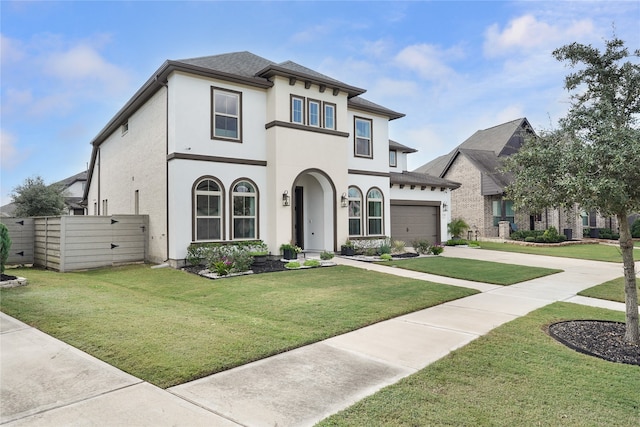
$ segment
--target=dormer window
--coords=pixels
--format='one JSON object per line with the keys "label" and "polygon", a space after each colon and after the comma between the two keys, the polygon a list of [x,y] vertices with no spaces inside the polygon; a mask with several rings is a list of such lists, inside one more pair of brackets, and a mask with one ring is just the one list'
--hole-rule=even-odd
{"label": "dormer window", "polygon": [[397,165],[397,151],[395,150],[390,150],[389,153],[389,166],[394,167],[398,166]]}

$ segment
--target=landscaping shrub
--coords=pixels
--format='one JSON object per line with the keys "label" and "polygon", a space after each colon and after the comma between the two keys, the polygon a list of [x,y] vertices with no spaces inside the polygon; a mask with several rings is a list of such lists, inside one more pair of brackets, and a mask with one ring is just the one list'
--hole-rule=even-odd
{"label": "landscaping shrub", "polygon": [[221,275],[225,275],[232,273],[244,272],[249,270],[253,261],[253,257],[250,251],[251,247],[248,245],[237,245],[233,244],[225,245],[217,244],[213,244],[206,247],[202,252],[205,257],[204,261],[208,269],[216,272]]}
{"label": "landscaping shrub", "polygon": [[9,255],[9,251],[12,243],[7,228],[4,224],[0,223],[0,273],[4,273],[5,269],[5,265]]}
{"label": "landscaping shrub", "polygon": [[583,228],[583,236],[584,238],[588,238],[590,237],[591,229],[587,227],[585,228]]}
{"label": "landscaping shrub", "polygon": [[385,241],[378,249],[378,254],[382,255],[385,254],[389,254],[391,253],[392,249],[388,243],[386,242]]}
{"label": "landscaping shrub", "polygon": [[393,243],[392,252],[395,253],[404,253],[405,251],[405,243],[404,241],[396,240]]}
{"label": "landscaping shrub", "polygon": [[334,253],[326,251],[322,251],[324,252],[321,252],[320,257],[322,260],[330,260],[334,257]]}
{"label": "landscaping shrub", "polygon": [[437,256],[438,255],[439,255],[444,251],[444,247],[445,246],[436,244],[430,247],[430,253]]}
{"label": "landscaping shrub", "polygon": [[463,239],[451,239],[446,242],[446,246],[458,246],[458,245],[462,246],[464,245],[468,245],[468,241]]}
{"label": "landscaping shrub", "polygon": [[535,237],[542,236],[544,232],[545,231],[539,230],[519,230],[514,232],[510,234],[510,239],[520,241],[528,241],[525,239],[532,237],[535,239]]}
{"label": "landscaping shrub", "polygon": [[389,261],[392,260],[392,256],[388,253],[387,253],[380,255],[381,260],[385,261]]}
{"label": "landscaping shrub", "polygon": [[536,237],[530,236],[529,236],[524,239],[525,242],[534,242],[536,241]]}
{"label": "landscaping shrub", "polygon": [[461,218],[456,218],[451,221],[447,226],[449,233],[455,238],[460,238],[465,231],[469,229],[468,224]]}
{"label": "landscaping shrub", "polygon": [[320,261],[319,261],[315,259],[308,259],[310,260],[306,260],[303,265],[309,267],[317,267],[321,265]]}
{"label": "landscaping shrub", "polygon": [[633,238],[640,238],[640,217],[633,222],[631,229],[631,233]]}
{"label": "landscaping shrub", "polygon": [[291,261],[293,262],[287,262],[289,263],[285,264],[285,267],[291,269],[295,269],[300,268],[301,264],[300,263],[296,261]]}
{"label": "landscaping shrub", "polygon": [[430,246],[431,246],[428,240],[418,240],[411,243],[415,251],[419,254],[428,254]]}

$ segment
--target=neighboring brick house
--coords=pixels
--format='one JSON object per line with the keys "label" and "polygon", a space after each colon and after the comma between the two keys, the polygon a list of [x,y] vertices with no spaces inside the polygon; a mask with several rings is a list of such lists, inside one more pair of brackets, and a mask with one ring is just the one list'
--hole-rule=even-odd
{"label": "neighboring brick house", "polygon": [[445,179],[406,172],[406,156],[415,150],[389,140],[389,122],[405,115],[361,98],[365,90],[347,84],[290,61],[276,63],[247,51],[165,62],[109,122],[94,140],[85,197],[89,215],[148,214],[149,260],[181,265],[192,242],[225,242],[262,239],[275,254],[282,243],[292,242],[307,250],[337,250],[347,239],[424,238],[431,240],[446,240],[451,190],[458,185]]}
{"label": "neighboring brick house", "polygon": [[505,237],[509,232],[509,228],[500,230],[500,221],[508,221],[511,229],[542,230],[552,226],[573,238],[582,238],[583,227],[596,226],[618,229],[614,219],[605,219],[594,213],[588,215],[580,210],[578,206],[568,210],[546,209],[542,214],[532,215],[526,212],[514,212],[512,201],[505,199],[505,188],[511,180],[511,176],[499,172],[503,159],[519,150],[527,136],[536,134],[525,117],[486,129],[479,130],[449,153],[439,157],[415,170],[415,172],[425,173],[460,183],[461,187],[453,191],[451,200],[452,210],[452,218],[463,218],[471,227],[469,237]]}

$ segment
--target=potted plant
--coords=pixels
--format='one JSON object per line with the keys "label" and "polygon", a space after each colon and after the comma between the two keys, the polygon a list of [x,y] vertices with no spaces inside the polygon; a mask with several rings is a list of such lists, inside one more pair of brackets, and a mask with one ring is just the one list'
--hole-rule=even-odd
{"label": "potted plant", "polygon": [[347,241],[341,246],[341,255],[348,256],[354,256],[355,254],[355,250],[353,242],[349,240],[345,240]]}
{"label": "potted plant", "polygon": [[266,244],[260,243],[252,246],[250,254],[253,258],[252,265],[265,265],[267,257],[269,253]]}
{"label": "potted plant", "polygon": [[283,258],[289,260],[293,260],[297,259],[297,255],[301,250],[301,248],[295,245],[289,243],[285,243],[280,246],[280,250],[283,254]]}

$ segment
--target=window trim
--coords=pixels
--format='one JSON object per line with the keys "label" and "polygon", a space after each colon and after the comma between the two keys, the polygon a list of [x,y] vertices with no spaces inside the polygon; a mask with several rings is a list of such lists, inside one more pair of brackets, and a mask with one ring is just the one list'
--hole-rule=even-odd
{"label": "window trim", "polygon": [[[389,166],[392,167],[397,167],[397,150],[389,150]],[[393,153],[393,162],[391,158]]]}
{"label": "window trim", "polygon": [[[214,86],[211,86],[211,112],[210,116],[211,124],[211,140],[218,140],[242,143],[242,138],[243,134],[242,129],[242,92]],[[216,135],[215,119],[217,114],[215,110],[215,96],[216,92],[222,92],[236,96],[238,101],[237,130],[238,137],[236,138],[221,136]],[[226,117],[236,117],[231,115],[223,115]]]}
{"label": "window trim", "polygon": [[[291,94],[290,97],[290,122],[302,125],[305,125],[305,98],[300,96]],[[300,121],[294,121],[294,101],[300,101],[301,110],[300,115]]]}
{"label": "window trim", "polygon": [[[373,121],[372,119],[356,116],[354,116],[354,156],[362,158],[373,159]],[[357,149],[358,145],[357,125],[358,121],[369,122],[370,135],[368,139],[369,143],[369,154],[367,155],[363,154],[359,154]],[[365,139],[364,137],[359,139]]]}
{"label": "window trim", "polygon": [[[322,108],[323,112],[322,127],[326,129],[335,130],[337,129],[336,115],[337,105],[334,103],[327,102],[323,102]],[[327,126],[327,117],[331,117],[333,121],[333,126],[331,127]],[[327,106],[332,108],[332,114],[328,115],[326,110]]]}
{"label": "window trim", "polygon": [[[259,201],[259,191],[258,187],[254,181],[246,177],[242,177],[235,180],[230,187],[229,196],[230,234],[230,240],[235,241],[241,241],[256,240],[260,238],[259,221],[260,216]],[[236,217],[234,214],[234,201],[233,199],[236,194],[247,194],[245,193],[236,193],[234,190],[237,185],[244,180],[254,187],[253,197],[255,198],[255,213],[253,217],[255,222],[254,225],[254,236],[246,238],[247,237],[237,238],[235,236],[235,231],[234,220]],[[252,217],[238,216],[238,218],[250,218]]]}
{"label": "window trim", "polygon": [[[193,182],[191,193],[192,203],[191,201],[192,209],[192,242],[216,242],[225,240],[225,230],[226,232],[224,211],[225,207],[225,189],[220,180],[212,175],[206,175],[198,178]],[[198,217],[197,212],[197,195],[196,193],[198,185],[205,180],[212,180],[220,187],[220,207],[219,211],[220,223],[220,240],[214,240],[210,239],[202,240],[198,240],[197,235],[197,221]]]}
{"label": "window trim", "polygon": [[[307,120],[308,126],[316,128],[321,128],[323,123],[322,116],[322,102],[319,100],[307,98]],[[317,106],[317,124],[312,124],[311,112],[311,108],[312,104]]]}
{"label": "window trim", "polygon": [[[358,186],[353,185],[348,187],[348,201],[349,205],[350,205],[352,201],[360,201],[360,214],[357,218],[359,222],[359,226],[360,232],[359,234],[351,234],[350,225],[348,228],[350,238],[351,237],[358,237],[364,235],[363,218],[363,193]],[[349,193],[352,189],[356,190],[359,194],[359,198],[351,197]],[[356,217],[351,215],[351,206],[349,207],[348,217],[349,223],[352,219],[356,219]]]}
{"label": "window trim", "polygon": [[[385,232],[384,221],[384,193],[377,187],[371,187],[366,194],[366,211],[367,233],[368,236],[384,236]],[[379,200],[380,206],[380,217],[372,217],[370,213],[369,204],[369,200]],[[380,219],[380,234],[372,234],[370,231],[370,225],[369,223],[371,219]],[[368,196],[374,190],[379,192],[382,197],[379,199],[373,199]]]}

